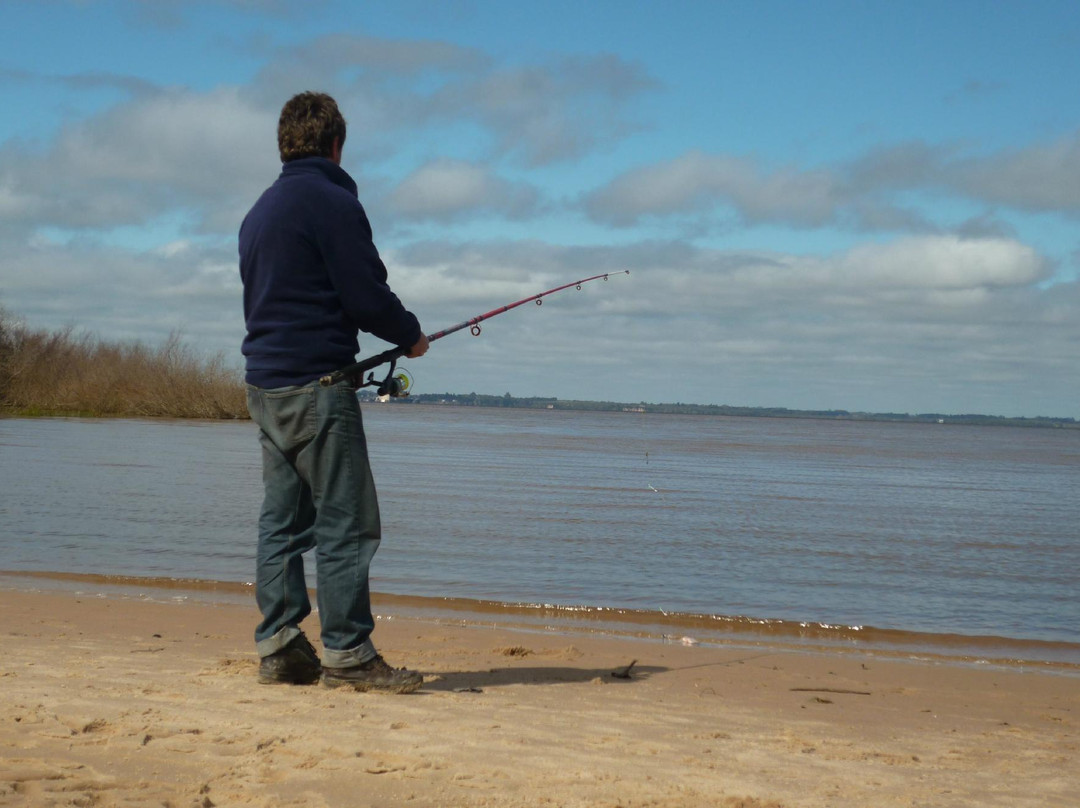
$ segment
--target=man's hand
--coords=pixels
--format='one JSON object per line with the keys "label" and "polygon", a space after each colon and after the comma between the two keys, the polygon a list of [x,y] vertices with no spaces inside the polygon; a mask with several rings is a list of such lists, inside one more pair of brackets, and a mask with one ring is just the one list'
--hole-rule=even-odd
{"label": "man's hand", "polygon": [[424,355],[429,350],[429,341],[427,336],[422,333],[420,338],[409,350],[405,355],[408,358],[418,358]]}

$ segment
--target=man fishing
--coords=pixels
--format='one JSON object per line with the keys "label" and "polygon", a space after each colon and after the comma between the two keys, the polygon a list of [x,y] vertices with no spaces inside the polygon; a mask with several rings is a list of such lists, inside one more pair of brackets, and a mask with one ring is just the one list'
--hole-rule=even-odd
{"label": "man fishing", "polygon": [[[382,537],[379,511],[354,384],[350,378],[320,386],[319,377],[355,362],[360,330],[393,344],[410,358],[423,356],[429,344],[417,320],[391,290],[353,179],[340,165],[347,125],[333,97],[308,91],[291,98],[281,110],[277,136],[283,171],[249,211],[239,231],[239,253],[247,334],[243,342],[250,415],[259,428],[265,497],[258,522],[256,596],[262,619],[255,632],[261,683],[311,684],[321,678],[326,686],[403,693],[415,691],[422,683],[421,674],[387,665],[371,641],[374,622],[370,604],[369,565]],[[299,627],[311,610],[304,573],[304,552],[315,549],[322,660]]]}

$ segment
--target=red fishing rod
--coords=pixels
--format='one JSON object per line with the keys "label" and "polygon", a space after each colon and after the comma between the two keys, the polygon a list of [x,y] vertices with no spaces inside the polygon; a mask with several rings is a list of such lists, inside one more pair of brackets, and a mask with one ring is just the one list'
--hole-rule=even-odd
{"label": "red fishing rod", "polygon": [[[392,397],[407,396],[409,381],[407,377],[393,376],[397,359],[406,354],[409,348],[397,347],[367,358],[347,367],[321,377],[320,384],[326,387],[349,379],[356,387],[378,386],[377,395],[388,395]],[[553,288],[494,309],[427,336],[428,341],[432,342],[468,327],[475,337],[481,333],[480,322],[532,301],[541,306],[544,297],[572,287],[580,290],[583,284],[600,279],[607,281],[610,273],[602,273]],[[362,374],[388,362],[391,366],[385,378],[376,381],[372,372],[365,381]],[[628,269],[614,274],[630,274]]]}

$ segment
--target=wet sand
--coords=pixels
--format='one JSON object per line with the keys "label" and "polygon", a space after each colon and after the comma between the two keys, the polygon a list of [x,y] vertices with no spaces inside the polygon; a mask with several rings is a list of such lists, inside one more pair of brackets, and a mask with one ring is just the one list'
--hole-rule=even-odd
{"label": "wet sand", "polygon": [[[230,603],[163,603],[65,592],[14,591],[0,589],[0,806],[538,806],[807,806],[1075,806],[1080,797],[1080,677],[1019,667],[971,666],[775,647],[687,645],[383,614],[375,640],[391,662],[423,671],[426,686],[410,697],[255,684],[257,662],[251,640],[254,606]],[[636,660],[626,680],[610,673]],[[317,638],[315,618],[305,628]]]}

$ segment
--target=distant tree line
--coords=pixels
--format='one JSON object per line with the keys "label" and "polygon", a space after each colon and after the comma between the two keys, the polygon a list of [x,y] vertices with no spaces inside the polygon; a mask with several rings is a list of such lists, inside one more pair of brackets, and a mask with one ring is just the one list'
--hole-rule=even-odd
{"label": "distant tree line", "polygon": [[[664,414],[785,418],[801,418],[923,423],[997,425],[1032,427],[1080,428],[1080,424],[1073,418],[1047,417],[1009,417],[975,414],[911,413],[887,413],[853,412],[845,410],[804,410],[769,407],[745,407],[725,405],[708,405],[684,403],[661,403],[570,400],[551,397],[514,397],[507,393],[501,396],[472,393],[447,393],[438,394],[418,393],[403,399],[393,399],[394,403],[409,403],[464,406],[585,411],[636,412]],[[360,391],[361,398],[371,401],[375,399],[374,392]]]}

